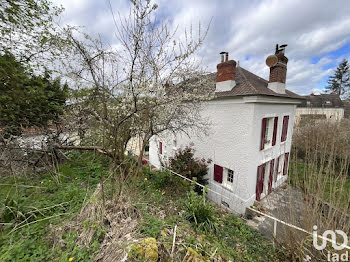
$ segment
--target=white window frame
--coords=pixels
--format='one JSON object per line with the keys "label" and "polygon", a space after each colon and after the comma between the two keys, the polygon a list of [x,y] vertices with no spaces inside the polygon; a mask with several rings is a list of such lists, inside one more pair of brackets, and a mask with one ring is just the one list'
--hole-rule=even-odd
{"label": "white window frame", "polygon": [[266,117],[266,125],[264,141],[265,139],[264,148],[265,149],[272,147],[273,132],[274,126],[274,116],[270,116],[272,117]]}
{"label": "white window frame", "polygon": [[234,175],[234,171],[230,169],[228,169],[227,178],[227,182],[232,183],[233,183]]}
{"label": "white window frame", "polygon": [[[233,183],[234,175],[234,171],[231,169],[223,167],[223,180],[222,185],[223,187],[228,189],[231,190],[233,189]],[[233,173],[232,182],[230,182],[228,173],[230,169]]]}

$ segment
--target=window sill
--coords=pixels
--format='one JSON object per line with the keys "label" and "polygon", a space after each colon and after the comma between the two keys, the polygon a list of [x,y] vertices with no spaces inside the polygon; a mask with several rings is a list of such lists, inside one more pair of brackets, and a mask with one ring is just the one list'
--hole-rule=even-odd
{"label": "window sill", "polygon": [[272,148],[274,147],[271,145],[267,145],[269,146],[265,146],[265,148],[260,151],[264,151],[262,152],[267,151],[271,149]]}
{"label": "window sill", "polygon": [[233,193],[233,191],[232,187],[228,185],[223,184],[221,185],[223,189],[227,190],[232,193]]}

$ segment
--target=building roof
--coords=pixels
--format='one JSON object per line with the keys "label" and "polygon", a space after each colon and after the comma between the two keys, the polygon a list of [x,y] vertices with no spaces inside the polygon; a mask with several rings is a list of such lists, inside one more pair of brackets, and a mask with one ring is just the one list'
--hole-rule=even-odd
{"label": "building roof", "polygon": [[[303,97],[296,94],[286,89],[286,94],[281,94],[277,93],[268,88],[268,81],[258,76],[239,66],[236,66],[236,74],[235,78],[236,84],[230,91],[219,92],[215,92],[216,97],[220,98],[223,97],[246,96],[255,95],[264,95],[269,96],[290,98],[297,99],[303,99]],[[213,81],[213,87],[215,88],[216,77],[216,73],[212,73],[207,76]]]}
{"label": "building roof", "polygon": [[302,107],[325,108],[342,108],[345,106],[344,105],[338,94],[326,94],[314,95],[312,94],[308,96],[304,96],[305,100],[300,104],[299,103],[298,107]]}

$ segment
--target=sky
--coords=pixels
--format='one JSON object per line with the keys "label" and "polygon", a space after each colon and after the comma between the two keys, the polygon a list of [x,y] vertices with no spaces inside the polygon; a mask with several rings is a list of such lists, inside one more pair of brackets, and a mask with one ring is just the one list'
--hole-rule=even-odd
{"label": "sky", "polygon": [[[287,76],[287,89],[302,95],[306,95],[312,92],[322,92],[327,83],[328,76],[332,74],[339,63],[344,59],[350,59],[350,0],[286,0],[282,1],[270,0],[252,0],[248,1],[234,0],[155,0],[158,6],[156,13],[156,19],[160,21],[167,21],[172,29],[178,27],[178,32],[183,32],[192,25],[197,28],[199,22],[204,29],[210,23],[209,31],[203,45],[197,55],[206,71],[216,72],[216,66],[220,61],[219,52],[224,51],[229,52],[229,57],[239,62],[240,66],[268,80],[269,69],[264,62],[267,56],[273,54],[276,44],[288,44],[285,55],[289,58]],[[110,3],[114,13],[119,13],[126,16],[131,5],[129,0],[74,0],[53,0],[56,4],[64,6],[65,10],[60,19],[60,23],[81,26],[89,33],[101,36],[112,45],[116,44],[115,27],[111,13]]]}

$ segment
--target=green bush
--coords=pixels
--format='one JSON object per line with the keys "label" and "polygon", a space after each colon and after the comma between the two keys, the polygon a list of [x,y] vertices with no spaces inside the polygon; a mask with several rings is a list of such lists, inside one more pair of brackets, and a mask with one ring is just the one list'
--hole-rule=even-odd
{"label": "green bush", "polygon": [[216,220],[217,220],[215,211],[211,203],[207,201],[206,196],[205,198],[206,192],[206,187],[203,191],[203,194],[199,195],[192,188],[189,192],[184,204],[185,208],[185,218],[192,223],[196,225],[197,228],[206,232],[215,231],[217,230],[216,224]]}
{"label": "green bush", "polygon": [[[193,180],[195,178],[198,183],[204,186],[208,184],[208,179],[204,177],[208,174],[208,166],[211,162],[210,158],[207,160],[203,158],[201,159],[193,157],[195,150],[191,147],[188,146],[183,149],[178,150],[175,154],[173,158],[170,159],[170,169]],[[197,185],[195,187],[195,191],[201,194],[203,188]]]}

